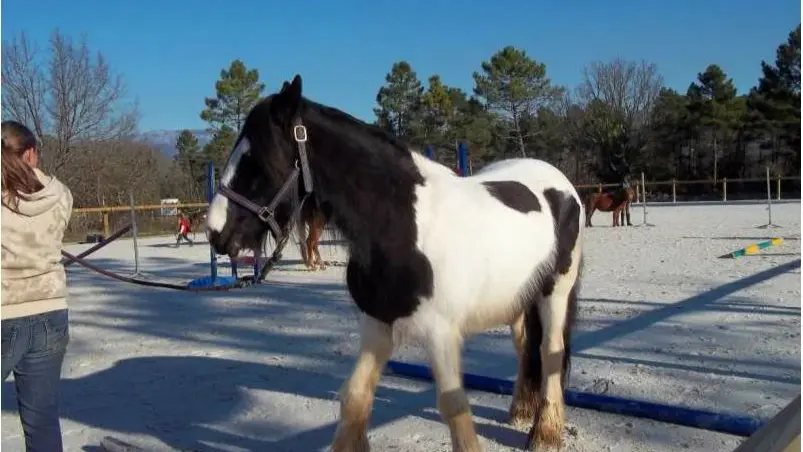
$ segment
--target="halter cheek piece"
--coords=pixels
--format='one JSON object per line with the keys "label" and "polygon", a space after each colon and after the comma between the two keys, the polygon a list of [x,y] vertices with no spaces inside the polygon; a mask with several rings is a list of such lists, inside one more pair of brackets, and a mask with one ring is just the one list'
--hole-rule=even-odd
{"label": "halter cheek piece", "polygon": [[[218,192],[255,215],[270,228],[279,242],[285,242],[289,236],[289,230],[293,220],[303,207],[304,203],[313,191],[313,186],[306,146],[307,132],[299,117],[294,120],[293,135],[298,147],[298,154],[293,171],[267,206],[260,206],[243,196],[235,192],[230,188],[222,184],[218,186]],[[305,193],[288,223],[282,229],[275,218],[275,210],[278,205],[286,196],[289,191],[297,182],[299,176],[302,177]]]}

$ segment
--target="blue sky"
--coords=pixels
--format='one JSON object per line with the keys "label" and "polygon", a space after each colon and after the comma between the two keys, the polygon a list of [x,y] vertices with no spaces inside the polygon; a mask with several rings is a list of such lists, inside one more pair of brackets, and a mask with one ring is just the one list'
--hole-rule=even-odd
{"label": "blue sky", "polygon": [[278,89],[283,81],[300,72],[306,96],[344,110],[364,120],[374,120],[375,95],[394,61],[407,59],[423,82],[432,74],[439,73],[445,83],[471,91],[473,72],[498,49],[508,44],[525,49],[531,57],[546,64],[548,74],[556,83],[572,86],[580,81],[582,67],[593,60],[606,60],[619,56],[630,59],[646,59],[657,64],[668,86],[682,90],[711,62],[721,65],[743,93],[760,77],[760,59],[773,61],[776,47],[801,20],[799,0],[631,0],[543,1],[407,0],[259,1],[227,0],[222,2],[200,1],[3,0],[1,13],[3,41],[24,31],[44,48],[54,27],[75,38],[85,34],[93,50],[102,52],[116,71],[125,77],[130,98],[138,101],[141,113],[140,130],[194,128],[206,126],[198,117],[205,96],[212,96],[220,70],[237,58],[258,69],[269,93]]}

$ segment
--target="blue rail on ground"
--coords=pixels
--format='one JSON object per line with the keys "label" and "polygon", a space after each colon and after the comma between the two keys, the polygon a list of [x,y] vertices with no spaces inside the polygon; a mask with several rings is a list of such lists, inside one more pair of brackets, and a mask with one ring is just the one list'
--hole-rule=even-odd
{"label": "blue rail on ground", "polygon": [[205,276],[194,279],[187,284],[187,287],[195,289],[199,288],[216,287],[234,287],[238,285],[238,279],[233,277],[223,276],[212,277],[210,276]]}
{"label": "blue rail on ground", "polygon": [[[596,394],[566,390],[565,401],[570,406],[617,414],[649,419],[745,437],[750,436],[762,426],[766,421],[736,414],[721,413],[616,397]],[[467,373],[463,373],[463,381],[465,388],[505,395],[512,395],[514,385],[513,381]],[[432,371],[426,366],[393,361],[389,361],[387,367],[391,373],[400,376],[432,381]]]}

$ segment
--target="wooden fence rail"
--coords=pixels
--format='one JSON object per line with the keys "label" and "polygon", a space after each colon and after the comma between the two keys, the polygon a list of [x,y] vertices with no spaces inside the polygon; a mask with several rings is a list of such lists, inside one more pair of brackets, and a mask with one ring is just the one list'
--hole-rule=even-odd
{"label": "wooden fence rail", "polygon": [[[634,183],[637,201],[644,201],[645,193],[656,192],[666,192],[658,187],[663,187],[671,193],[672,202],[677,202],[678,187],[707,185],[715,187],[720,191],[722,201],[727,201],[728,185],[733,184],[755,183],[766,182],[767,178],[737,178],[731,179],[723,178],[716,180],[711,179],[689,180],[645,181],[643,187],[641,181]],[[131,212],[132,206],[102,206],[100,207],[79,208],[73,209],[73,214],[97,214],[101,216],[104,235],[108,236],[110,232],[109,214],[117,212]],[[175,209],[190,210],[203,209],[208,206],[208,202],[189,202],[191,203],[163,205],[159,204],[134,206],[133,209],[138,212],[150,212],[165,209]],[[774,176],[771,180],[775,182],[775,199],[781,199],[782,181],[800,181],[801,176]],[[576,188],[581,191],[598,190],[619,186],[617,184],[609,184],[598,183],[594,184],[577,184]],[[766,190],[762,188],[762,193]]]}

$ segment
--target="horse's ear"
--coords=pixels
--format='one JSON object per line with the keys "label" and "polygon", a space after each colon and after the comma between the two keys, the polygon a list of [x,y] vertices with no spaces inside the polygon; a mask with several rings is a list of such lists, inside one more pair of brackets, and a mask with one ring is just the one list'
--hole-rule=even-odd
{"label": "horse's ear", "polygon": [[300,108],[302,97],[302,83],[301,76],[297,74],[289,84],[285,81],[280,92],[281,103],[284,110],[284,113],[292,117],[296,115]]}

